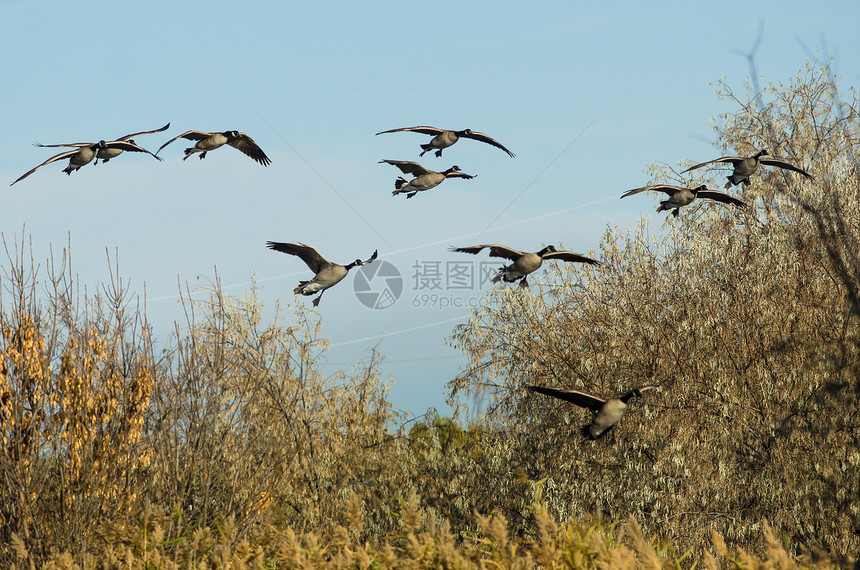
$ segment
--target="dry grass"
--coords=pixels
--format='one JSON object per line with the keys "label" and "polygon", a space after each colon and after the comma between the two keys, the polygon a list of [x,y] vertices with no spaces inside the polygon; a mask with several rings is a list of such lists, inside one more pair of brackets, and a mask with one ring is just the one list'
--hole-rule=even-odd
{"label": "dry grass", "polygon": [[[446,527],[430,532],[404,526],[405,533],[391,540],[374,543],[351,540],[347,528],[339,526],[326,535],[297,532],[290,528],[279,530],[270,526],[259,529],[249,537],[242,536],[231,521],[224,521],[213,528],[206,527],[170,540],[166,539],[165,529],[177,522],[148,510],[142,511],[137,519],[123,525],[107,525],[100,530],[99,539],[86,551],[75,556],[68,553],[52,553],[43,566],[46,570],[91,570],[107,568],[148,569],[212,568],[241,570],[270,568],[343,569],[395,568],[400,569],[445,568],[525,569],[536,568],[650,569],[706,567],[760,569],[837,568],[830,560],[794,559],[773,538],[770,528],[765,525],[762,535],[767,551],[761,558],[742,551],[732,552],[727,549],[718,534],[714,535],[714,554],[708,552],[699,562],[648,540],[632,518],[620,524],[555,523],[543,508],[535,507],[541,540],[527,541],[509,538],[507,521],[500,515],[485,517],[476,515],[479,531],[457,537]],[[416,522],[421,516],[414,496],[404,508],[402,516]],[[17,561],[26,560],[26,551],[17,551]],[[352,519],[354,513],[346,512],[345,519]]]}

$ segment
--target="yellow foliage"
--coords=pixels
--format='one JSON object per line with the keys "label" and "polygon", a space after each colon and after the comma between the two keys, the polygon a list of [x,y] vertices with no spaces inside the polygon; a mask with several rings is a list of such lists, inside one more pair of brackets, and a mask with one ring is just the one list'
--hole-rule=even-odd
{"label": "yellow foliage", "polygon": [[[486,517],[477,514],[482,531],[459,540],[444,526],[435,532],[411,533],[396,542],[363,543],[350,540],[345,528],[339,526],[328,536],[291,529],[261,528],[244,537],[236,534],[236,527],[225,521],[216,529],[203,528],[192,535],[170,540],[158,529],[171,525],[171,518],[147,509],[123,525],[113,523],[100,533],[101,538],[86,552],[74,557],[67,553],[53,553],[44,567],[54,569],[78,568],[76,560],[86,560],[109,567],[120,565],[127,568],[211,568],[246,569],[275,567],[317,569],[386,568],[454,568],[523,569],[539,567],[550,569],[573,568],[651,569],[697,567],[697,562],[679,555],[670,547],[655,549],[655,541],[644,536],[635,520],[627,520],[624,532],[615,533],[614,525],[567,523],[559,524],[545,514],[541,515],[546,532],[539,543],[509,538],[507,523],[501,515]],[[763,568],[836,568],[831,559],[792,558],[783,547],[773,541],[770,529],[765,525],[761,538],[767,546],[767,553],[760,558],[740,550],[719,554],[724,567]],[[710,568],[721,567],[710,553],[705,553],[701,563]],[[534,506],[533,511],[547,513],[544,507]]]}
{"label": "yellow foliage", "polygon": [[[81,315],[78,328],[67,326],[69,321],[57,318],[58,313],[40,313],[35,294],[28,290],[38,279],[21,271],[14,271],[10,283],[15,301],[0,318],[0,480],[4,481],[0,510],[0,543],[9,545],[12,535],[22,545],[31,565],[42,557],[49,547],[86,543],[92,537],[92,521],[108,516],[127,516],[136,505],[137,496],[131,478],[151,455],[139,447],[144,418],[153,386],[154,372],[149,364],[148,337],[140,333],[138,315],[130,320],[112,317],[100,311],[98,299],[89,306],[107,319],[90,321]],[[72,288],[52,292],[54,306],[72,307]],[[117,345],[131,340],[137,343],[134,351],[121,355]],[[0,549],[0,560],[9,555],[8,548]],[[122,311],[122,304],[110,304],[115,311]],[[60,279],[52,275],[49,281],[58,284]]]}

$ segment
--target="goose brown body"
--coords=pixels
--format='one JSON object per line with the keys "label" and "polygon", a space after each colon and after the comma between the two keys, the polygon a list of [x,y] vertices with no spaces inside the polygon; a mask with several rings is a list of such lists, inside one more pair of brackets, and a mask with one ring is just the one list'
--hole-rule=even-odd
{"label": "goose brown body", "polygon": [[444,171],[440,172],[429,170],[415,162],[408,161],[386,160],[381,160],[380,163],[386,163],[396,167],[406,174],[410,174],[415,177],[408,181],[402,177],[398,177],[395,183],[395,189],[392,194],[397,195],[403,193],[407,194],[407,198],[411,198],[419,192],[428,190],[437,186],[448,178],[460,178],[471,179],[475,176],[461,172],[460,168],[455,165]]}

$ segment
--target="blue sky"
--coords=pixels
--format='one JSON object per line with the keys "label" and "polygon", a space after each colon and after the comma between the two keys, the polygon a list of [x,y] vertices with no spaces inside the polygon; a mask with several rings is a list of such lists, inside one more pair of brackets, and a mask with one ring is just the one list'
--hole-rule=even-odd
{"label": "blue sky", "polygon": [[[266,169],[229,147],[182,162],[183,139],[162,150],[163,163],[138,153],[64,176],[65,161],[50,164],[7,190],[0,212],[0,229],[8,242],[31,239],[37,261],[70,243],[76,275],[92,291],[109,277],[106,250],[118,254],[120,273],[141,296],[146,287],[148,317],[163,340],[181,314],[178,283],[193,285],[219,277],[228,294],[240,295],[254,274],[267,305],[311,302],[293,298],[292,287],[310,274],[300,260],[266,249],[266,240],[306,242],[337,263],[367,257],[375,249],[404,276],[402,297],[390,308],[372,311],[353,295],[353,276],[324,295],[322,334],[333,343],[324,370],[347,369],[377,344],[386,358],[382,370],[392,378],[394,406],[420,414],[432,405],[444,411],[444,386],[466,360],[445,342],[455,324],[468,317],[467,308],[431,308],[432,297],[462,304],[481,297],[479,289],[417,289],[415,273],[453,261],[486,261],[447,252],[448,247],[497,242],[528,251],[559,242],[575,252],[594,252],[607,225],[626,229],[655,208],[656,197],[617,200],[623,191],[649,183],[645,168],[653,162],[701,161],[716,157],[709,121],[729,104],[717,100],[715,82],[722,77],[742,94],[749,67],[742,56],[762,33],[756,59],[761,76],[785,83],[803,67],[807,51],[827,47],[846,86],[860,84],[860,3],[849,2],[793,2],[656,3],[368,2],[348,4],[204,2],[92,3],[81,9],[53,2],[0,0],[0,51],[3,64],[0,178],[8,183],[55,153],[30,144],[105,140],[171,123],[170,130],[136,140],[150,151],[185,130],[241,130],[253,137],[274,162]],[[398,171],[380,159],[415,160],[436,171],[457,164],[475,180],[451,180],[412,199],[390,196]],[[509,147],[517,158],[475,141],[462,141],[438,157],[417,157],[428,137],[408,132],[374,136],[378,131],[415,125],[483,131]]]}

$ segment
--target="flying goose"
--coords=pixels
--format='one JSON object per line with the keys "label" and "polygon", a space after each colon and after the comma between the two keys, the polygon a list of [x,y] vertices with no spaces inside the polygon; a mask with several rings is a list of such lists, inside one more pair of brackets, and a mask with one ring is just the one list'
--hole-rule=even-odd
{"label": "flying goose", "polygon": [[476,176],[466,174],[461,172],[459,167],[455,165],[442,172],[437,172],[429,170],[415,162],[390,160],[381,160],[380,163],[385,163],[398,167],[404,174],[411,174],[416,177],[409,181],[399,176],[395,182],[395,191],[391,194],[396,195],[402,193],[407,193],[407,199],[412,197],[419,192],[431,189],[437,186],[447,178],[460,178],[471,179]]}
{"label": "flying goose", "polygon": [[324,291],[338,283],[347,276],[349,270],[354,267],[369,264],[377,258],[377,250],[372,255],[367,261],[356,260],[348,265],[341,265],[329,262],[313,247],[309,245],[268,241],[266,246],[276,251],[300,257],[316,275],[310,281],[300,281],[298,286],[294,289],[294,293],[309,296],[319,292],[319,296],[311,304],[317,307]]}
{"label": "flying goose", "polygon": [[69,165],[62,171],[68,175],[84,166],[95,159],[99,152],[109,148],[140,152],[148,152],[134,144],[126,141],[116,141],[106,142],[102,140],[97,143],[88,144],[59,154],[52,157],[24,174],[10,184],[10,186],[27,177],[43,166],[62,159],[69,158],[70,160]]}
{"label": "flying goose", "polygon": [[200,153],[200,159],[205,158],[207,152],[227,144],[239,150],[263,166],[267,166],[271,161],[253,139],[246,134],[233,130],[213,133],[190,130],[164,143],[158,150],[156,154],[172,142],[180,138],[197,141],[193,147],[185,149],[183,161],[195,153]]}
{"label": "flying goose", "polygon": [[615,398],[604,400],[580,391],[559,389],[532,385],[526,386],[529,391],[536,392],[564,400],[581,407],[587,408],[593,412],[593,417],[590,423],[583,426],[579,431],[585,439],[594,440],[611,430],[622,418],[626,410],[628,401],[633,397],[641,397],[643,392],[656,388],[660,384],[653,384],[635,388]]}
{"label": "flying goose", "polygon": [[492,279],[494,283],[502,279],[506,282],[513,282],[520,279],[520,287],[528,287],[527,275],[537,270],[545,259],[556,259],[569,262],[579,262],[600,265],[600,262],[580,254],[564,251],[558,251],[552,244],[535,253],[526,253],[496,244],[488,244],[457,248],[452,248],[452,251],[466,253],[475,255],[485,248],[490,248],[489,256],[506,258],[515,261],[510,265],[499,268],[499,273]]}
{"label": "flying goose", "polygon": [[645,191],[661,191],[669,195],[669,198],[660,202],[657,212],[673,210],[674,217],[678,217],[680,208],[688,205],[697,199],[708,199],[730,204],[743,208],[746,207],[746,203],[741,200],[724,193],[708,189],[706,185],[701,185],[695,188],[686,188],[667,185],[651,185],[630,190],[623,194],[621,198],[627,197]]}
{"label": "flying goose", "polygon": [[[156,130],[146,131],[129,134],[110,142],[126,142],[135,145],[136,149],[130,149],[115,147],[107,147],[98,151],[94,164],[98,164],[98,158],[104,163],[118,156],[125,150],[134,150],[137,152],[146,152],[161,162],[162,159],[149,151],[135,144],[134,138],[136,137],[163,131],[169,128],[170,122],[164,126]],[[79,147],[91,146],[92,143],[51,144],[49,145],[34,143],[35,146],[42,147]]]}
{"label": "flying goose", "polygon": [[733,185],[742,184],[745,186],[750,186],[750,177],[757,169],[760,164],[769,166],[773,166],[797,172],[808,178],[813,179],[812,175],[800,168],[793,165],[782,159],[774,158],[761,158],[769,154],[767,150],[762,150],[752,156],[748,157],[722,157],[712,160],[694,165],[681,172],[683,173],[716,163],[731,163],[734,169],[731,175],[727,177],[728,181],[723,188],[728,189]]}
{"label": "flying goose", "polygon": [[443,149],[450,147],[454,144],[461,138],[468,138],[492,145],[504,151],[511,157],[516,157],[513,153],[497,141],[488,136],[483,133],[477,132],[467,129],[458,131],[441,129],[429,126],[414,126],[416,127],[399,128],[376,133],[376,135],[398,132],[409,131],[430,135],[434,137],[429,143],[420,145],[423,150],[419,156],[423,156],[427,151],[436,150],[435,155],[441,157]]}

